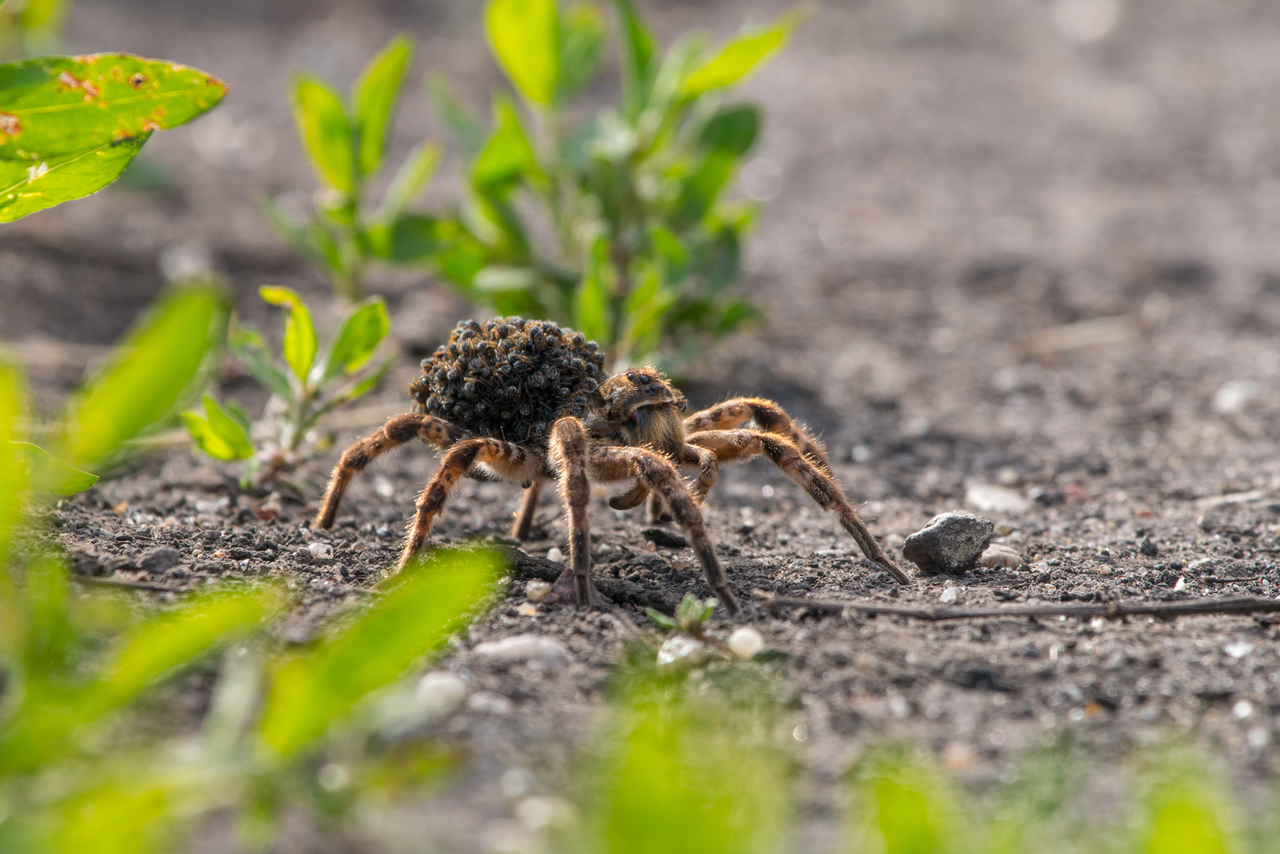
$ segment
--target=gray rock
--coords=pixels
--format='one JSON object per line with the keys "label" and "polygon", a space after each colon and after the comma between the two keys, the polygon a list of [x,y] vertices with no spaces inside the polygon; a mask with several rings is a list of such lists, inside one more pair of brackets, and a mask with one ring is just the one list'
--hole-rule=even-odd
{"label": "gray rock", "polygon": [[162,573],[178,564],[181,560],[181,556],[177,549],[167,546],[161,546],[150,550],[144,553],[138,562],[138,566],[142,569],[152,573]]}
{"label": "gray rock", "polygon": [[658,527],[652,527],[641,530],[643,538],[661,548],[684,548],[689,546],[689,542],[683,535]]}
{"label": "gray rock", "polygon": [[994,522],[963,511],[953,511],[935,516],[925,528],[907,537],[903,547],[903,557],[916,564],[925,574],[951,573],[960,574],[969,569],[990,543],[994,533]]}

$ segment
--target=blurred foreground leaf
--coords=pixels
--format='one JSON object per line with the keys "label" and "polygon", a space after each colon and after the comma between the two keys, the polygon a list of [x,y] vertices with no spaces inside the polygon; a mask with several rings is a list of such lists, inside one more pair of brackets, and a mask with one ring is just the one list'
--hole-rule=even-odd
{"label": "blurred foreground leaf", "polygon": [[25,462],[27,469],[30,487],[35,490],[63,495],[72,495],[85,490],[94,485],[98,480],[97,476],[77,469],[64,462],[53,457],[37,445],[25,442],[16,442],[16,451]]}
{"label": "blurred foreground leaf", "polygon": [[145,134],[115,143],[105,143],[96,147],[51,157],[35,162],[24,160],[0,160],[0,222],[9,222],[46,208],[92,194],[108,185],[120,175],[138,153],[149,136]]}
{"label": "blurred foreground leaf", "polygon": [[193,391],[205,358],[224,340],[229,309],[223,295],[209,285],[190,285],[177,288],[162,297],[116,350],[108,364],[72,399],[64,415],[64,426],[57,455],[79,468],[101,471],[119,451],[123,443],[138,436],[178,410]]}

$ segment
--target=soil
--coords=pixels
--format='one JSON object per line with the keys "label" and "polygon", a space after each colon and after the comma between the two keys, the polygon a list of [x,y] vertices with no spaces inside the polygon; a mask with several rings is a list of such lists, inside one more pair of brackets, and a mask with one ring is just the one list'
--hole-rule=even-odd
{"label": "soil", "polygon": [[[763,460],[724,470],[705,511],[734,591],[746,603],[757,589],[783,595],[948,607],[984,605],[1177,599],[1280,594],[1280,466],[1275,447],[1280,408],[1280,6],[1260,0],[1057,0],[1051,3],[865,0],[827,4],[743,93],[764,104],[767,130],[742,187],[767,201],[747,254],[746,291],[766,308],[761,326],[715,351],[682,381],[695,407],[743,392],[773,398],[824,436],[838,477],[893,554],[936,513],[965,508],[992,520],[1015,564],[895,584],[865,561],[835,521]],[[252,295],[265,282],[291,285],[323,303],[324,283],[271,237],[254,204],[263,192],[303,205],[314,184],[294,141],[286,97],[287,70],[305,67],[343,83],[397,29],[418,38],[416,69],[442,69],[477,107],[500,78],[486,57],[474,3],[192,3],[79,0],[69,19],[72,51],[121,49],[182,60],[228,78],[234,93],[212,116],[152,140],[146,154],[160,189],[115,188],[0,230],[0,334],[29,366],[39,404],[48,411],[163,284],[160,259],[207,257],[226,276],[251,322],[276,322]],[[1244,792],[1260,792],[1280,756],[1280,633],[1270,617],[1194,617],[1171,622],[998,619],[948,624],[756,610],[751,618],[782,662],[805,782],[796,850],[828,850],[840,827],[839,779],[871,745],[897,739],[924,745],[973,786],[1011,777],[1018,757],[1064,732],[1102,757],[1151,743],[1198,743]],[[362,596],[394,558],[413,498],[435,461],[418,449],[375,465],[352,486],[333,532],[306,527],[337,449],[304,470],[305,496],[265,523],[234,487],[236,472],[177,448],[60,505],[58,531],[83,574],[185,589],[216,577],[285,577],[303,602],[281,634],[302,641]],[[483,696],[431,730],[469,758],[445,787],[397,812],[399,830],[420,829],[447,851],[495,850],[516,831],[514,804],[527,793],[571,795],[571,771],[603,720],[604,687],[630,633],[609,614],[551,606],[520,610],[528,580],[555,576],[547,551],[565,547],[564,517],[546,496],[533,540],[519,546],[507,598],[434,667],[459,673]],[[638,624],[641,605],[671,609],[684,593],[709,594],[689,549],[652,546],[641,513],[615,514],[600,500],[591,507],[598,587]],[[389,298],[404,356],[365,424],[342,431],[344,442],[403,405],[416,363],[469,308],[439,286],[400,272],[378,276],[371,287]],[[436,529],[441,541],[503,534],[520,498],[510,486],[465,482]],[[475,643],[524,632],[559,637],[574,660],[557,674],[498,664],[473,653]],[[642,2],[666,43],[692,26],[730,34],[746,14],[737,3]],[[417,91],[406,98],[393,156],[440,130]],[[283,850],[340,851],[344,842],[299,828]],[[192,850],[234,851],[234,834],[216,823]],[[177,549],[179,563],[161,572],[142,570],[143,556],[161,545]],[[428,202],[439,205],[457,190],[448,163]],[[253,403],[251,385],[231,371],[222,390]],[[750,12],[763,19],[784,8],[771,0]],[[307,544],[331,544],[332,558],[314,558]]]}

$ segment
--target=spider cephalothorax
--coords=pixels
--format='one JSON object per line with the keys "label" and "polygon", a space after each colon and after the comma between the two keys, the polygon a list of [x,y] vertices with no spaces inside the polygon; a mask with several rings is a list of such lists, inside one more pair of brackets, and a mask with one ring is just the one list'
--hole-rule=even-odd
{"label": "spider cephalothorax", "polygon": [[[670,517],[684,528],[711,587],[732,614],[740,611],[704,526],[700,505],[717,478],[719,462],[765,456],[808,492],[822,508],[834,511],[865,555],[901,583],[909,579],[884,553],[833,480],[822,445],[770,400],[735,398],[682,419],[686,400],[654,367],[633,368],[606,380],[597,346],[579,334],[550,323],[500,317],[485,322],[465,321],[455,328],[448,342],[422,363],[423,375],[409,387],[418,412],[392,418],[381,429],[348,447],[336,467],[315,526],[330,528],[349,480],[382,452],[418,438],[444,452],[439,469],[422,490],[401,558],[402,567],[422,549],[435,519],[459,479],[470,475],[522,484],[527,490],[512,533],[526,539],[543,482],[556,480],[568,515],[571,565],[558,581],[555,595],[585,604],[600,601],[589,578],[590,555],[587,516],[591,482],[634,485],[609,501],[615,509],[630,509],[649,499],[651,515]],[[690,486],[678,475],[680,466],[697,466],[698,479]]]}

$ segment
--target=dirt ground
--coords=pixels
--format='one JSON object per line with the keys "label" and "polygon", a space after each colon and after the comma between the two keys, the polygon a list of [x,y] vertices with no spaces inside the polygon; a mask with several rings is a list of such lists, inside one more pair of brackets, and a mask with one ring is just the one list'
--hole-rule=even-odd
{"label": "dirt ground", "polygon": [[[768,127],[742,190],[765,201],[744,287],[767,308],[762,326],[716,351],[683,384],[695,406],[745,392],[774,398],[824,436],[839,479],[893,553],[937,512],[965,508],[989,518],[1023,565],[894,584],[864,560],[836,522],[763,461],[724,471],[707,507],[709,526],[740,599],[759,589],[785,595],[939,605],[947,588],[960,606],[1280,594],[1280,465],[1275,448],[1280,402],[1280,5],[1261,0],[831,0],[744,94],[764,104]],[[72,51],[123,49],[185,61],[228,79],[234,91],[220,110],[189,127],[157,135],[145,154],[169,184],[149,193],[120,187],[0,230],[0,334],[27,364],[47,409],[162,286],[161,259],[206,257],[229,278],[249,319],[275,323],[252,295],[261,283],[289,284],[320,301],[325,285],[272,237],[254,205],[263,192],[303,205],[313,186],[286,109],[287,70],[305,67],[346,84],[387,36],[404,29],[418,37],[417,71],[443,70],[477,107],[500,78],[485,54],[474,3],[176,3],[157,0],[78,0],[67,37]],[[896,738],[929,746],[962,781],[1012,780],[1016,758],[1065,732],[1103,756],[1144,744],[1190,741],[1208,749],[1243,791],[1260,791],[1280,756],[1280,632],[1268,618],[1200,617],[1169,622],[999,619],[957,624],[828,617],[794,611],[754,617],[769,646],[781,651],[805,782],[796,850],[829,851],[839,830],[839,779],[870,745]],[[336,450],[307,469],[307,504],[284,503],[280,519],[261,523],[234,489],[235,472],[175,449],[62,505],[57,518],[80,571],[185,588],[208,576],[285,576],[305,599],[284,635],[304,639],[391,563],[415,492],[435,467],[431,454],[413,450],[371,468],[353,487],[332,533],[305,528]],[[504,602],[437,667],[464,675],[476,701],[439,723],[434,732],[470,757],[459,777],[399,817],[447,851],[507,850],[521,837],[514,805],[528,794],[568,795],[571,770],[601,719],[604,684],[627,636],[615,619],[555,606],[520,614],[526,581],[554,574],[546,553],[565,544],[564,520],[548,495]],[[598,586],[641,623],[638,605],[673,606],[685,592],[709,593],[689,549],[652,547],[639,514],[616,514],[599,501],[591,506]],[[364,427],[343,430],[344,442],[401,405],[417,359],[468,309],[438,286],[399,272],[374,282],[389,301],[405,354]],[[772,0],[756,4],[641,2],[665,40],[696,26],[724,35],[785,8]],[[466,482],[436,530],[446,540],[504,532],[519,499],[510,487]],[[560,637],[575,660],[558,674],[500,665],[473,654],[475,643],[524,632]],[[440,131],[415,85],[396,133],[395,152]],[[165,544],[180,551],[180,564],[160,574],[138,568],[142,554]],[[337,851],[338,841],[299,831],[286,850]],[[194,850],[227,851],[233,843],[215,826]],[[448,173],[427,196],[437,206],[457,187]],[[252,400],[249,384],[231,375],[223,391]],[[335,547],[331,558],[315,558],[306,546],[318,539]]]}

